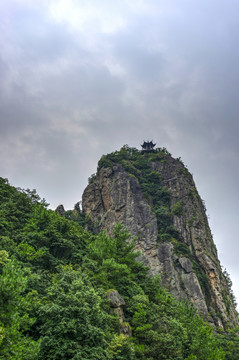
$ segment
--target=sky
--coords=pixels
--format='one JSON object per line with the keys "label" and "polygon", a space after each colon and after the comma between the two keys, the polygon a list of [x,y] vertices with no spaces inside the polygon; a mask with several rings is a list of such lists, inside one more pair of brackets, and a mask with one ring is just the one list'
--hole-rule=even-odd
{"label": "sky", "polygon": [[1,0],[0,5],[0,176],[8,179],[12,185],[23,188],[36,189],[39,195],[46,199],[53,210],[60,204],[69,210],[80,200],[89,178],[96,170],[98,161],[102,155],[119,149],[126,144],[140,149],[143,141],[152,140],[157,143],[157,147],[166,147],[173,157],[180,157],[193,175],[199,193],[206,204],[209,221],[222,265],[229,273],[233,282],[233,289],[239,303],[239,280],[238,199],[239,101],[238,95],[239,81],[239,0],[209,0],[100,0]]}

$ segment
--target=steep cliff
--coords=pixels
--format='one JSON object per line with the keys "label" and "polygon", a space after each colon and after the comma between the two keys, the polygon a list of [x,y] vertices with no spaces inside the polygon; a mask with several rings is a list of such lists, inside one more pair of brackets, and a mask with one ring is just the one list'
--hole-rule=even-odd
{"label": "steep cliff", "polygon": [[190,300],[197,309],[198,313],[215,325],[222,327],[227,323],[237,324],[238,320],[228,279],[222,271],[208,223],[204,204],[196,189],[192,176],[180,160],[172,158],[170,154],[164,149],[157,149],[153,152],[142,154],[136,149],[125,146],[119,151],[102,157],[98,165],[97,174],[91,177],[89,184],[84,192],[82,202],[83,212],[89,216],[97,230],[106,229],[110,234],[115,224],[119,222],[127,227],[133,238],[136,237],[136,244],[135,249],[141,252],[140,258],[149,268],[152,275],[160,274],[164,286],[170,290],[176,298]]}

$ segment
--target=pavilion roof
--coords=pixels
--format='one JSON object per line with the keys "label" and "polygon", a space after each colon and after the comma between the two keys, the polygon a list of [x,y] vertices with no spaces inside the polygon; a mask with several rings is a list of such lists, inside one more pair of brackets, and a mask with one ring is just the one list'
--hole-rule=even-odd
{"label": "pavilion roof", "polygon": [[155,142],[155,145],[152,141],[148,142],[150,141],[146,141],[146,142],[144,141],[143,145],[141,145],[143,149],[149,148],[153,149],[153,148],[156,144]]}

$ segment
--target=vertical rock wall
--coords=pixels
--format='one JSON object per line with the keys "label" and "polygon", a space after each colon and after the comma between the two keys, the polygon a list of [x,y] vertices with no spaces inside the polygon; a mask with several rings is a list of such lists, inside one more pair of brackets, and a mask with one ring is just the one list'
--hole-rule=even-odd
{"label": "vertical rock wall", "polygon": [[150,162],[151,169],[158,174],[159,185],[167,187],[171,195],[171,208],[173,216],[173,224],[180,236],[180,243],[176,244],[172,241],[158,241],[158,228],[156,216],[153,209],[151,200],[144,197],[140,184],[135,176],[126,171],[121,165],[115,164],[111,167],[103,168],[98,172],[95,179],[87,187],[84,192],[82,202],[83,210],[92,220],[96,229],[101,230],[106,229],[108,233],[112,233],[114,225],[119,222],[126,226],[133,237],[137,237],[136,250],[140,250],[141,254],[140,258],[149,268],[152,275],[161,274],[163,285],[167,288],[179,299],[189,299],[197,309],[198,313],[216,325],[222,327],[227,323],[237,323],[237,315],[232,300],[226,279],[222,272],[215,245],[212,238],[205,211],[205,207],[196,189],[192,176],[181,162],[167,155],[163,161]]}

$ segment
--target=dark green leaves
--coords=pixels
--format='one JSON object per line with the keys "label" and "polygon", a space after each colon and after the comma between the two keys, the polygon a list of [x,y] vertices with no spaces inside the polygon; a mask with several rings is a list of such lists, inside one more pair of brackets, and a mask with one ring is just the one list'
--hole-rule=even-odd
{"label": "dark green leaves", "polygon": [[[227,360],[237,360],[239,348],[237,333],[230,331],[217,335],[198,317],[190,306],[178,302],[161,287],[159,277],[149,277],[147,268],[136,260],[138,254],[134,252],[134,243],[129,241],[129,235],[120,224],[115,229],[113,236],[109,236],[105,233],[95,235],[86,231],[79,225],[81,215],[72,212],[67,219],[46,208],[45,202],[40,201],[35,192],[25,192],[10,186],[5,180],[0,178],[0,309],[0,359],[27,360],[160,360],[224,360],[224,354],[220,347],[222,344]],[[158,178],[154,172],[145,167],[145,161],[140,164],[136,162],[137,168],[131,163],[137,174],[144,173],[141,184],[148,194],[155,192],[155,211],[161,223],[162,233],[176,239],[177,235],[171,223],[171,215],[168,210],[169,194],[165,189],[156,183]],[[116,289],[124,299],[125,303],[123,307],[124,321],[132,329],[132,337],[128,338],[122,333],[119,319],[105,298],[109,289]],[[139,151],[125,147],[120,155],[129,161],[138,159]],[[147,176],[154,180],[151,188],[147,188]],[[186,252],[181,246],[177,251]],[[174,240],[175,244],[180,246],[178,241]]]}
{"label": "dark green leaves", "polygon": [[109,359],[106,349],[110,336],[111,317],[107,312],[103,310],[103,301],[100,295],[94,289],[85,275],[79,270],[74,270],[69,266],[60,268],[58,273],[53,280],[53,285],[49,287],[47,303],[41,307],[39,316],[42,322],[41,331],[42,339],[39,356],[39,359],[45,360],[50,359],[64,360],[69,359]]}

